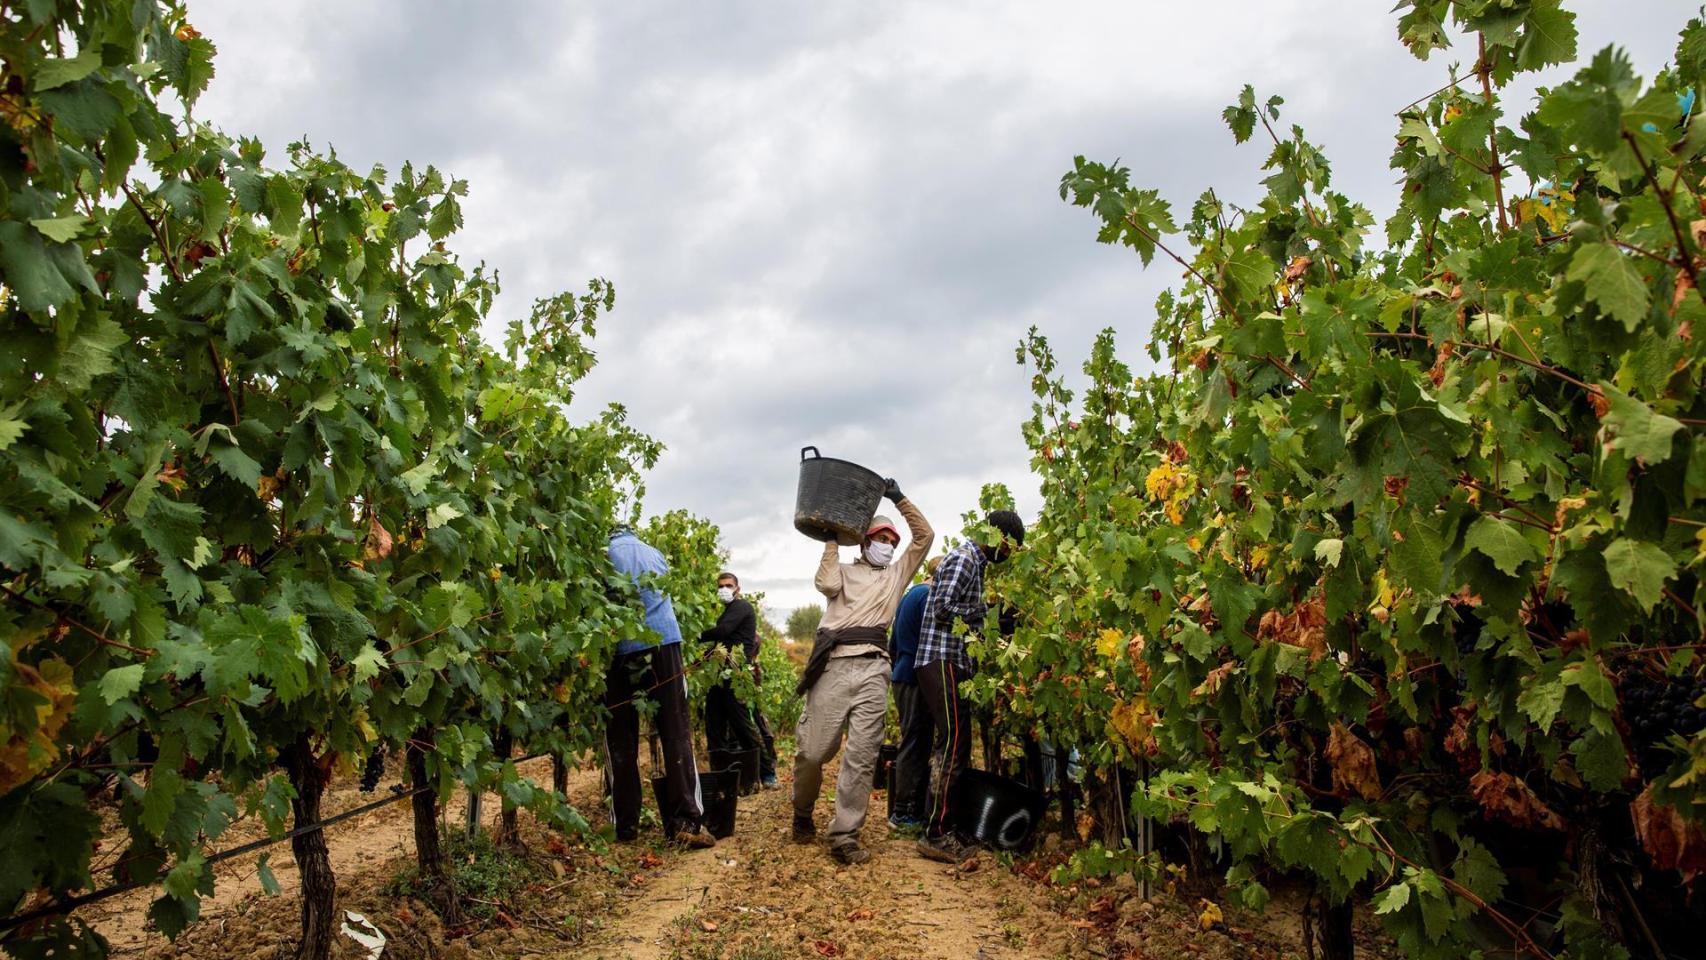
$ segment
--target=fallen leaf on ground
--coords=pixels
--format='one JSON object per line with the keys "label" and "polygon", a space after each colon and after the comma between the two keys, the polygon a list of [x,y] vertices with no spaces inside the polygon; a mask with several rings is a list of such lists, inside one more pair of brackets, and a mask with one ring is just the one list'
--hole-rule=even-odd
{"label": "fallen leaf on ground", "polygon": [[1224,918],[1221,910],[1218,905],[1205,899],[1201,901],[1202,909],[1198,919],[1200,929],[1207,931],[1224,922]]}
{"label": "fallen leaf on ground", "polygon": [[638,865],[643,868],[648,869],[656,868],[663,865],[664,859],[649,851],[641,854],[638,860]]}
{"label": "fallen leaf on ground", "polygon": [[850,912],[847,916],[847,920],[857,922],[871,920],[874,915],[873,911],[868,908],[859,908]]}
{"label": "fallen leaf on ground", "polygon": [[838,957],[844,955],[844,949],[839,945],[831,941],[823,940],[816,940],[813,944],[814,951],[820,956],[829,957]]}
{"label": "fallen leaf on ground", "polygon": [[701,928],[706,932],[715,933],[718,929],[718,924],[708,919],[701,919],[700,924]]}

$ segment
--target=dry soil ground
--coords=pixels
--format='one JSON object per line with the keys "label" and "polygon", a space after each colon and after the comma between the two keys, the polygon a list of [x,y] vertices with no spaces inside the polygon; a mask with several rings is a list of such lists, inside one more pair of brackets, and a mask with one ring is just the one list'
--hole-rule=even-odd
{"label": "dry soil ground", "polygon": [[[1057,887],[1044,881],[1049,860],[1008,863],[986,854],[956,868],[922,860],[908,838],[894,836],[882,818],[883,797],[876,794],[865,838],[875,858],[861,867],[840,867],[818,845],[802,846],[789,842],[788,775],[780,788],[742,798],[735,835],[708,851],[679,851],[662,846],[654,829],[637,844],[611,846],[562,840],[522,815],[526,887],[508,902],[489,904],[492,919],[449,930],[423,902],[386,889],[413,858],[408,805],[400,803],[329,828],[328,839],[340,886],[338,907],[367,915],[389,936],[387,958],[522,957],[761,960],[822,957],[979,960],[1003,958],[1249,958],[1263,960],[1300,957],[1296,904],[1280,896],[1265,918],[1226,911],[1227,922],[1205,932],[1198,923],[1202,904],[1165,893],[1145,901],[1130,883]],[[269,960],[291,954],[296,933],[295,870],[282,844],[269,861],[284,891],[277,897],[261,896],[253,857],[220,865],[218,892],[204,903],[202,919],[174,943],[146,928],[148,890],[105,902],[80,914],[111,939],[118,957]],[[596,770],[573,775],[570,796],[597,826],[603,822]],[[328,812],[352,808],[366,799],[350,783],[336,785],[325,804]],[[260,834],[259,825],[244,822],[219,841],[223,848]],[[539,780],[549,778],[549,762],[536,760],[523,769]],[[447,828],[463,823],[460,797],[447,813]],[[353,940],[339,943],[339,957],[362,957]],[[1380,955],[1382,946],[1365,935],[1362,956]],[[496,822],[496,798],[487,798],[484,820]],[[820,800],[818,822],[826,823],[831,797]]]}

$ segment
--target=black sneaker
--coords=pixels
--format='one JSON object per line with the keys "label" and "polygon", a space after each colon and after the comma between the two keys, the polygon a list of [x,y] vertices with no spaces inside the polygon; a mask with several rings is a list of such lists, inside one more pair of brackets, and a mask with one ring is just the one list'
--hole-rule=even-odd
{"label": "black sneaker", "polygon": [[808,815],[804,816],[796,814],[793,819],[791,835],[794,842],[805,844],[814,843],[816,836],[816,829],[812,818]]}
{"label": "black sneaker", "polygon": [[951,833],[935,837],[924,837],[917,843],[917,849],[921,856],[939,862],[957,865],[970,858],[976,849],[966,845]]}
{"label": "black sneaker", "polygon": [[844,865],[856,865],[864,863],[871,859],[871,854],[855,840],[846,840],[831,847],[830,853],[833,859]]}

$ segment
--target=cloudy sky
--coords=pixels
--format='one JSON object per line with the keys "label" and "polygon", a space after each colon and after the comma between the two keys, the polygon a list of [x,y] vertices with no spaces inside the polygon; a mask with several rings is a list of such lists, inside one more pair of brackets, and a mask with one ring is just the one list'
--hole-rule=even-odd
{"label": "cloudy sky", "polygon": [[[318,0],[256,6],[252,0],[190,0],[191,21],[219,45],[216,80],[196,112],[231,132],[259,135],[278,159],[294,137],[333,147],[351,165],[429,163],[472,183],[458,253],[498,268],[505,288],[489,328],[494,334],[538,297],[605,276],[617,285],[617,308],[597,337],[601,364],[575,402],[582,418],[613,400],[670,449],[651,478],[649,508],[685,507],[716,521],[747,588],[767,591],[773,616],[815,599],[809,581],[821,548],[790,527],[799,450],[806,443],[896,477],[941,531],[954,531],[985,481],[1006,481],[1027,513],[1039,504],[1019,430],[1031,397],[1012,347],[1034,323],[1074,367],[1099,328],[1117,327],[1125,355],[1138,359],[1156,295],[1177,273],[1095,243],[1092,217],[1057,198],[1058,180],[1077,154],[1130,165],[1134,180],[1185,206],[1209,185],[1232,201],[1253,199],[1263,149],[1234,146],[1218,115],[1245,82],[1286,97],[1282,122],[1300,122],[1333,159],[1336,188],[1386,214],[1393,178],[1387,167],[1396,110],[1446,83],[1448,65],[1473,59],[1466,47],[1418,63],[1396,42],[1395,17],[1384,0],[1204,0],[1200,2],[819,2],[589,3]],[[1574,0],[1584,51],[1620,42],[1647,76],[1666,61],[1691,4],[1675,0]]]}

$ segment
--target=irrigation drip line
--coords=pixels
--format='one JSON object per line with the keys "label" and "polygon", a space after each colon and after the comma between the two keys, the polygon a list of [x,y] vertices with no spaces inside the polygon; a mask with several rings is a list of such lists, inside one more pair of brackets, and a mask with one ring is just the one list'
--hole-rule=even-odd
{"label": "irrigation drip line", "polygon": [[[208,856],[204,861],[210,865],[257,851],[294,838],[318,831],[342,821],[433,790],[433,786],[395,792],[391,795],[292,830],[277,837],[260,839]],[[168,874],[169,870],[162,870],[153,878],[137,879],[74,897],[0,920],[0,930],[10,930],[34,921],[61,914],[158,882]]]}

